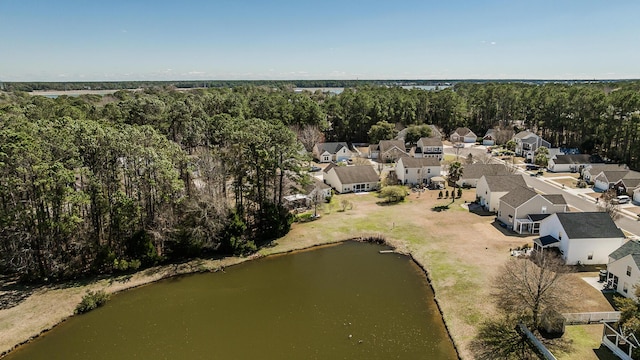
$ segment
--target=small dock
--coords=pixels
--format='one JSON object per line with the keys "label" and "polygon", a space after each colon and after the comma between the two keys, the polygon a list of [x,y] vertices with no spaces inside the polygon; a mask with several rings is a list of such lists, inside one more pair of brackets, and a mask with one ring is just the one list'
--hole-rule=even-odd
{"label": "small dock", "polygon": [[379,253],[382,254],[394,253],[394,250],[380,250]]}

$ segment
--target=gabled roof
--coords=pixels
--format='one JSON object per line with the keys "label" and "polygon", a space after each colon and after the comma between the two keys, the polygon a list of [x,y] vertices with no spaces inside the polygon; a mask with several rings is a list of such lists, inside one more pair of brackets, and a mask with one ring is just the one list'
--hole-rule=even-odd
{"label": "gabled roof", "polygon": [[399,148],[401,151],[406,152],[405,144],[404,141],[400,140],[381,140],[379,143],[379,149],[381,153],[383,153],[395,147]]}
{"label": "gabled roof", "polygon": [[627,168],[625,164],[594,164],[588,166],[587,169],[591,174],[592,175],[598,175],[600,172],[605,171],[613,171],[617,170],[618,171],[627,170]]}
{"label": "gabled roof", "polygon": [[533,189],[525,187],[520,187],[510,191],[501,198],[500,201],[514,208],[516,208],[520,206],[532,198],[538,195]]}
{"label": "gabled roof", "polygon": [[535,137],[524,137],[526,138],[522,138],[522,142],[525,143],[532,144],[536,144],[537,142],[537,138]]}
{"label": "gabled roof", "polygon": [[524,130],[514,135],[514,138],[523,139],[531,137],[535,137],[539,136],[527,130]]}
{"label": "gabled roof", "polygon": [[574,164],[578,165],[583,164],[588,164],[592,162],[592,156],[588,154],[570,154],[566,155],[556,155],[554,159],[552,159],[555,164]]}
{"label": "gabled roof", "polygon": [[538,222],[550,216],[552,214],[528,214],[528,217],[531,221]]}
{"label": "gabled roof", "polygon": [[629,240],[609,255],[613,260],[618,260],[628,255],[633,254],[640,254],[640,242],[635,240]]}
{"label": "gabled roof", "polygon": [[527,186],[523,176],[521,175],[483,175],[490,191],[495,192],[507,192],[518,188]]}
{"label": "gabled roof", "polygon": [[316,189],[323,190],[332,188],[330,186],[321,181],[314,177],[312,182],[304,187],[304,190],[306,194],[310,194],[312,192]]}
{"label": "gabled roof", "polygon": [[555,205],[565,205],[567,204],[566,200],[562,194],[543,194],[545,195],[540,195],[549,201],[551,203]]}
{"label": "gabled roof", "polygon": [[606,212],[570,212],[566,213],[555,213],[558,218],[564,230],[569,238],[578,238],[582,239],[589,238],[624,238],[624,235]]}
{"label": "gabled roof", "polygon": [[458,127],[452,134],[452,135],[456,134],[459,136],[465,136],[470,135],[475,136],[475,134],[469,129],[465,127]]}
{"label": "gabled roof", "polygon": [[402,157],[397,161],[401,161],[404,168],[414,168],[433,167],[441,165],[440,161],[434,157],[420,158],[406,157]]}
{"label": "gabled roof", "polygon": [[462,165],[462,173],[461,180],[468,179],[478,179],[485,175],[510,175],[511,173],[507,167],[503,164],[488,164],[476,163],[474,164],[470,164]]}
{"label": "gabled roof", "polygon": [[492,128],[490,129],[488,129],[485,134],[484,137],[492,136],[493,138],[496,134],[496,129]]}
{"label": "gabled roof", "polygon": [[602,173],[606,178],[609,183],[614,183],[619,181],[623,179],[626,174],[627,176],[628,170],[624,170],[622,171],[603,171]]}
{"label": "gabled roof", "polygon": [[371,165],[357,165],[355,166],[337,166],[333,168],[338,178],[342,184],[366,183],[375,182],[379,181],[379,177]]}
{"label": "gabled roof", "polygon": [[331,154],[335,154],[343,148],[343,147],[349,150],[349,148],[346,142],[329,142],[325,143],[318,143],[317,146],[320,153],[328,152]]}
{"label": "gabled roof", "polygon": [[422,144],[422,146],[443,146],[443,143],[441,139],[440,138],[432,137],[423,137],[418,140],[418,142]]}
{"label": "gabled roof", "polygon": [[428,126],[431,128],[431,137],[432,137],[440,139],[442,138],[442,134],[439,130],[435,125],[432,124]]}
{"label": "gabled roof", "polygon": [[329,165],[325,167],[323,171],[324,173],[328,173],[332,168],[338,166],[334,163],[329,163]]}

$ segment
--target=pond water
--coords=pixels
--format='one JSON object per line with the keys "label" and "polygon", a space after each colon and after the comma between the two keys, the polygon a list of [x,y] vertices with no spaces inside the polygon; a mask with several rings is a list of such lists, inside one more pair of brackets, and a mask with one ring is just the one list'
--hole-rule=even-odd
{"label": "pond water", "polygon": [[396,254],[380,254],[381,246],[351,242],[338,245],[262,259],[227,268],[224,272],[191,275],[170,279],[115,295],[105,306],[84,315],[73,317],[41,337],[11,353],[6,360],[66,359],[308,359],[457,359],[456,353],[445,329],[424,272],[408,257]]}

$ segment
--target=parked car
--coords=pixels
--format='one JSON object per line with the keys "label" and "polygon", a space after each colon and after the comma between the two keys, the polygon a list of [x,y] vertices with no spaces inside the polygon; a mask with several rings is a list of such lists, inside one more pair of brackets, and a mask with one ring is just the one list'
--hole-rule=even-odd
{"label": "parked car", "polygon": [[321,170],[321,168],[317,166],[312,166],[309,168],[309,172],[316,172]]}
{"label": "parked car", "polygon": [[539,166],[534,164],[527,164],[526,166],[526,170],[538,170],[539,168]]}
{"label": "parked car", "polygon": [[625,204],[630,202],[630,197],[626,195],[620,195],[616,197],[615,202],[619,204]]}

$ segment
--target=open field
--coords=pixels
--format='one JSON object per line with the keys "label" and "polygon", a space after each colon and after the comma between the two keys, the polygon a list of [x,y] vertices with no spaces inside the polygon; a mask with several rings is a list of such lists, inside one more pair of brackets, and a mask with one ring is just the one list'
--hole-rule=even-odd
{"label": "open field", "polygon": [[[96,280],[87,283],[39,289],[16,306],[0,311],[0,352],[6,351],[47,329],[71,315],[86,289],[103,289],[109,292],[115,292],[152,282],[164,277],[190,272],[211,270],[239,263],[251,258],[286,252],[363,236],[383,236],[400,251],[408,253],[427,271],[447,327],[462,358],[473,359],[469,346],[479,324],[497,311],[491,300],[492,280],[502,264],[510,259],[510,249],[531,243],[534,236],[514,236],[493,223],[494,217],[470,213],[462,204],[475,199],[475,189],[463,190],[463,197],[450,206],[449,210],[438,212],[432,210],[433,206],[449,204],[451,200],[437,199],[438,190],[412,194],[402,203],[394,205],[383,204],[374,194],[354,194],[335,196],[332,204],[325,205],[320,219],[309,223],[295,224],[288,235],[274,242],[273,246],[263,248],[254,256],[247,258],[230,257],[219,260],[194,260],[185,264],[171,265],[145,270],[132,275]],[[577,300],[565,312],[600,311],[611,311],[610,305],[601,293],[572,273],[568,290]],[[576,343],[575,351],[580,353],[582,359],[598,359],[592,349],[582,349],[577,345],[591,347],[591,343]],[[344,198],[353,204],[354,208],[341,212],[338,204]],[[573,358],[573,351],[568,358]]]}

